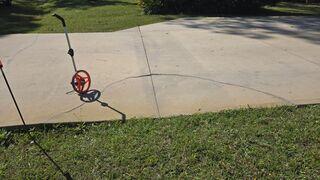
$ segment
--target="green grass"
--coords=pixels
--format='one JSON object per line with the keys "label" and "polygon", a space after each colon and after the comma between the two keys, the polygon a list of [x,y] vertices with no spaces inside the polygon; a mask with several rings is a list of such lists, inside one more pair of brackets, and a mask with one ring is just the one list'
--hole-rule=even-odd
{"label": "green grass", "polygon": [[103,32],[114,31],[152,23],[164,21],[178,17],[179,16],[163,15],[144,15],[142,9],[137,4],[137,0],[54,0],[40,1],[38,0],[13,0],[13,7],[9,8],[0,6],[0,34],[19,33],[48,33],[63,32],[63,29],[57,20],[50,15],[53,13],[57,13],[63,16],[67,21],[70,32]]}
{"label": "green grass", "polygon": [[[308,106],[303,108],[289,107],[233,110],[213,113],[157,119],[134,119],[122,124],[118,122],[109,122],[97,124],[82,124],[75,126],[56,125],[49,128],[35,128],[30,131],[40,143],[62,168],[66,170],[76,179],[119,178],[132,179],[141,179],[194,178],[205,179],[218,178],[251,179],[255,178],[282,179],[316,179],[320,173],[320,106]],[[2,128],[0,152],[0,179],[32,179],[61,178],[61,176],[38,150],[28,137],[26,132],[20,131],[6,131]]]}
{"label": "green grass", "polygon": [[[63,31],[58,21],[51,16],[52,13],[58,13],[66,18],[70,32],[106,32],[119,30],[147,24],[159,22],[172,19],[179,17],[183,17],[183,15],[147,15],[143,14],[143,10],[139,7],[136,0],[44,0],[14,0],[12,8],[0,6],[0,35],[14,33],[54,33]],[[280,3],[274,7],[265,7],[264,10],[253,14],[256,15],[320,15],[320,4],[313,4],[309,5],[292,3]]]}
{"label": "green grass", "polygon": [[264,8],[272,14],[279,15],[320,15],[320,3],[316,4],[306,4],[296,3],[283,2],[279,3],[275,6],[268,6]]}

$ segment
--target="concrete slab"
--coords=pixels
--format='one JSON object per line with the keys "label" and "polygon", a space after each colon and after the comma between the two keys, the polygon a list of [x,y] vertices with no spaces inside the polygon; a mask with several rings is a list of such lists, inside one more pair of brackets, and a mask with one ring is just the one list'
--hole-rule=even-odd
{"label": "concrete slab", "polygon": [[[83,103],[78,95],[72,92],[72,87],[70,86],[71,78],[74,72],[70,59],[66,53],[67,45],[63,34],[57,34],[21,35],[19,34],[2,37],[0,39],[1,48],[0,53],[4,60],[5,67],[4,69],[10,82],[22,111],[28,124],[82,121],[92,121],[116,119],[120,119],[120,115],[109,108],[103,107],[98,103]],[[92,75],[92,88],[99,90],[102,94],[100,100],[107,103],[112,107],[124,113],[128,117],[157,116],[156,105],[154,101],[152,88],[150,77],[129,80],[115,84],[113,82],[123,78],[149,73],[147,66],[143,49],[141,45],[141,39],[138,35],[137,30],[133,31],[110,33],[71,34],[70,36],[75,52],[75,58],[79,68],[86,69]],[[8,126],[21,124],[7,89],[1,76],[0,80],[1,84],[0,89],[1,99],[0,104],[0,126]]]}
{"label": "concrete slab", "polygon": [[161,24],[146,26],[141,28],[150,62],[151,71],[154,75],[154,83],[161,116],[167,116],[175,114],[192,114],[192,113],[250,106],[260,106],[285,104],[318,103],[320,96],[318,81],[320,77],[320,58],[319,19],[312,17],[270,17],[268,18],[195,18],[181,19]]}
{"label": "concrete slab", "polygon": [[[229,18],[185,18],[141,27],[141,35],[138,28],[111,33],[79,33],[71,34],[71,40],[75,50],[78,67],[89,71],[93,81],[92,88],[101,91],[100,102],[85,103],[73,92],[69,82],[73,72],[71,61],[66,53],[67,46],[63,34],[19,34],[0,37],[0,55],[4,60],[5,70],[28,124],[108,120],[121,118],[119,111],[130,117],[154,117],[196,113],[251,106],[270,106],[288,104],[320,103],[320,86],[318,82],[320,78],[320,22],[318,17],[231,17]],[[0,76],[0,126],[9,126],[21,124],[2,78]],[[113,110],[100,104],[108,103]]]}

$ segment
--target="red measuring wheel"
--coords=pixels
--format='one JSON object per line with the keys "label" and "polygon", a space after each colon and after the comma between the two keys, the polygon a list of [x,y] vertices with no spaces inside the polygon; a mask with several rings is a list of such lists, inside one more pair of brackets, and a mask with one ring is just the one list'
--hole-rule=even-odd
{"label": "red measuring wheel", "polygon": [[91,84],[91,80],[90,76],[88,72],[84,70],[78,70],[74,75],[72,78],[72,82],[71,83],[73,88],[77,93],[82,94],[88,92]]}

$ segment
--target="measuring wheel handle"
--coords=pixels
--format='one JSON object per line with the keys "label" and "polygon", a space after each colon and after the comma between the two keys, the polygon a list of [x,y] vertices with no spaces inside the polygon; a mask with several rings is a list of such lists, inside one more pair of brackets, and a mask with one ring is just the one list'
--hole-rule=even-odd
{"label": "measuring wheel handle", "polygon": [[64,18],[57,14],[52,14],[52,16],[53,16],[60,20],[64,28],[65,26],[66,28],[66,24]]}
{"label": "measuring wheel handle", "polygon": [[91,79],[89,73],[87,71],[83,70],[78,70],[74,75],[72,78],[71,84],[73,88],[77,93],[82,94],[83,94],[89,91],[91,83]]}

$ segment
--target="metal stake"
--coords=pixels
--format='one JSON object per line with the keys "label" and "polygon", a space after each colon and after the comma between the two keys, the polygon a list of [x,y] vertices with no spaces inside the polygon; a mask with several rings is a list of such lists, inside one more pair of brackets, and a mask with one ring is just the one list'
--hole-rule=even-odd
{"label": "metal stake", "polygon": [[[72,180],[72,179],[71,175],[67,172],[65,174],[61,168],[49,155],[40,145],[30,133],[29,131],[28,134],[28,135],[39,148],[54,165],[63,175],[67,180]],[[10,86],[8,81],[3,70],[3,65],[0,59],[0,69],[3,76],[6,84],[13,100],[16,108],[19,114],[21,120],[24,126],[27,126],[20,110]]]}
{"label": "metal stake", "polygon": [[11,89],[7,79],[3,70],[3,64],[1,63],[1,59],[0,61],[0,68],[6,84],[13,100],[16,108],[19,114],[21,120],[24,126],[26,126],[26,124],[23,117],[18,105],[15,98],[13,93]]}

